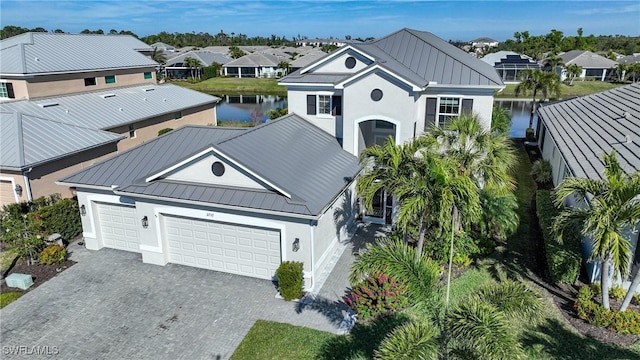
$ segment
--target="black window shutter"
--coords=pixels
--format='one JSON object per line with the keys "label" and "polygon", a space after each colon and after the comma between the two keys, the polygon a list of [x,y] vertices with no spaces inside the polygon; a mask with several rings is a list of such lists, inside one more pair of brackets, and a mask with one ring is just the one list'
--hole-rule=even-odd
{"label": "black window shutter", "polygon": [[15,98],[14,90],[13,87],[12,83],[6,83],[6,87],[8,96],[8,98]]}
{"label": "black window shutter", "polygon": [[332,96],[332,115],[337,116],[341,116],[342,114],[342,96]]}
{"label": "black window shutter", "polygon": [[437,98],[427,98],[426,101],[425,124],[425,131],[434,127],[436,122],[437,106]]}
{"label": "black window shutter", "polygon": [[462,114],[471,115],[473,114],[473,99],[463,99],[462,102]]}
{"label": "black window shutter", "polygon": [[314,95],[307,95],[307,114],[310,115],[316,115],[316,96]]}

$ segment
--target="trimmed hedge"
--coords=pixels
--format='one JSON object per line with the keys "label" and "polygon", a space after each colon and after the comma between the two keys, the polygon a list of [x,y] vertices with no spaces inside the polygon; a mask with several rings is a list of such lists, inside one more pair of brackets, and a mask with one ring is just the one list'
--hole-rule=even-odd
{"label": "trimmed hedge", "polygon": [[605,328],[611,331],[623,334],[637,335],[640,334],[640,315],[637,311],[629,310],[622,312],[610,310],[606,309],[594,300],[594,293],[589,286],[584,286],[579,290],[574,307],[579,317],[584,320],[593,325]]}
{"label": "trimmed hedge", "polygon": [[562,283],[572,284],[576,282],[580,272],[581,262],[581,256],[579,246],[578,234],[571,236],[565,236],[562,244],[558,243],[557,239],[552,232],[553,221],[560,211],[552,202],[551,191],[547,190],[538,190],[536,194],[536,211],[542,231],[546,252],[549,273],[552,281]]}
{"label": "trimmed hedge", "polygon": [[303,262],[286,261],[281,263],[276,272],[278,283],[279,291],[282,297],[287,301],[301,298],[303,294]]}

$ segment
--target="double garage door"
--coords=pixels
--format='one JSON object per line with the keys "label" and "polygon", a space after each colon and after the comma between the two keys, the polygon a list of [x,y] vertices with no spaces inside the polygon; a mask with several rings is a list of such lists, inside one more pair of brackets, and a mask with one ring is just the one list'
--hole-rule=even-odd
{"label": "double garage door", "polygon": [[237,224],[209,221],[165,215],[163,219],[169,254],[169,262],[179,264],[271,280],[280,262],[280,232],[276,230]]}

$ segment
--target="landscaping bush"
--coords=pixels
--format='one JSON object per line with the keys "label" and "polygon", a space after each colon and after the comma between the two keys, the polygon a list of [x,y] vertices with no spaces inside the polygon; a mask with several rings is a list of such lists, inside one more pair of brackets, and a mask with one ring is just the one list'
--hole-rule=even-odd
{"label": "landscaping bush", "polygon": [[169,132],[173,130],[172,128],[164,128],[158,131],[158,136],[160,136]]}
{"label": "landscaping bush", "polygon": [[553,204],[550,191],[546,190],[539,190],[536,194],[536,210],[542,232],[545,247],[549,273],[551,280],[555,282],[573,284],[577,279],[580,271],[581,263],[581,257],[579,249],[579,234],[576,230],[570,234],[565,234],[563,243],[559,244],[552,231],[552,226],[554,219],[559,213],[559,209]]}
{"label": "landscaping bush", "polygon": [[535,130],[532,128],[527,128],[526,131],[526,137],[527,141],[535,141]]}
{"label": "landscaping bush", "polygon": [[626,289],[621,286],[617,285],[613,285],[609,290],[609,294],[610,298],[612,298],[618,301],[623,301],[626,295],[627,291]]}
{"label": "landscaping bush", "polygon": [[[468,233],[461,231],[454,236],[454,251],[453,263],[459,266],[467,266],[471,264],[473,257],[481,253],[482,251],[479,246],[479,240],[469,235]],[[423,251],[428,257],[442,264],[448,263],[449,259],[451,239],[450,235],[443,235],[441,238],[434,241],[425,241]]]}
{"label": "landscaping bush", "polygon": [[6,306],[19,298],[22,294],[19,292],[6,292],[0,294],[0,309],[5,307]]}
{"label": "landscaping bush", "polygon": [[35,263],[41,250],[44,245],[44,238],[42,232],[42,221],[32,213],[20,215],[14,218],[3,219],[2,224],[2,241],[7,248],[15,252],[17,256],[26,258],[31,263]]}
{"label": "landscaping bush", "polygon": [[344,297],[345,303],[355,311],[362,320],[399,311],[408,306],[408,299],[404,292],[405,288],[399,283],[392,278],[381,273],[379,273],[352,287],[349,295]]}
{"label": "landscaping bush", "polygon": [[545,160],[537,160],[532,164],[531,174],[536,182],[541,183],[546,183],[551,182],[552,178],[552,169],[549,161]]}
{"label": "landscaping bush", "polygon": [[278,280],[278,285],[280,294],[285,300],[289,301],[300,298],[303,293],[303,262],[286,261],[281,263],[276,272]]}
{"label": "landscaping bush", "polygon": [[640,293],[636,292],[636,294],[635,292],[632,299],[635,304],[635,305],[639,305],[640,307]]}
{"label": "landscaping bush", "polygon": [[591,324],[608,329],[608,330],[623,334],[640,335],[640,315],[637,311],[629,310],[623,312],[607,310],[594,300],[594,293],[589,286],[584,286],[579,290],[574,307],[579,317]]}
{"label": "landscaping bush", "polygon": [[63,239],[71,239],[82,233],[82,227],[78,204],[76,200],[68,199],[61,199],[50,205],[42,207],[36,212],[36,216],[39,216],[42,221],[43,231],[47,236],[56,233],[60,234]]}
{"label": "landscaping bush", "polygon": [[39,258],[39,262],[44,265],[51,265],[59,263],[65,260],[66,254],[66,249],[63,245],[53,244],[44,248],[40,254]]}

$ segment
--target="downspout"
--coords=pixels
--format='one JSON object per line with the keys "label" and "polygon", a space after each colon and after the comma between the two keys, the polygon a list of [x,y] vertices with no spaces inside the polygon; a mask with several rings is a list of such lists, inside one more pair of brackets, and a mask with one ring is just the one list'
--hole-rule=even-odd
{"label": "downspout", "polygon": [[31,190],[30,181],[28,175],[32,170],[34,168],[29,168],[29,169],[23,172],[23,177],[25,185],[25,193],[26,191],[28,201],[32,201],[33,199]]}
{"label": "downspout", "polygon": [[311,267],[312,271],[311,284],[310,289],[316,290],[320,290],[318,289],[314,289],[315,285],[316,275],[315,270],[315,254],[314,247],[315,249],[314,242],[314,229],[317,225],[317,221],[315,226],[314,224],[313,226],[314,220],[310,220],[310,235],[311,257]]}

